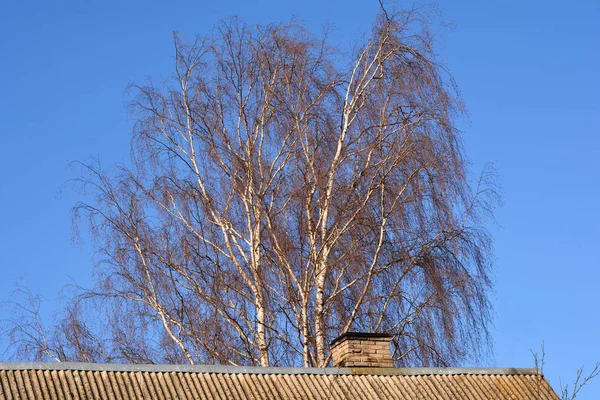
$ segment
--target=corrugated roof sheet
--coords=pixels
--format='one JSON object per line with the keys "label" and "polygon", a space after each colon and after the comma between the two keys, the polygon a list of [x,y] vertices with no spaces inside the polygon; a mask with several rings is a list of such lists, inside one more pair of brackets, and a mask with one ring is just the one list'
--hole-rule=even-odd
{"label": "corrugated roof sheet", "polygon": [[533,369],[373,369],[359,368],[317,369],[229,367],[219,366],[129,365],[71,363],[0,363],[0,399],[316,399],[417,399],[430,400],[459,399],[478,400],[482,399],[557,400],[557,396],[543,376]]}

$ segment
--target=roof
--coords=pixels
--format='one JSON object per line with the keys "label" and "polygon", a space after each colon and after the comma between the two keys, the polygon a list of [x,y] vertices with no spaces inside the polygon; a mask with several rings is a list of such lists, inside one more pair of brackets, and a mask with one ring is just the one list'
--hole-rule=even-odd
{"label": "roof", "polygon": [[72,363],[0,363],[0,399],[218,399],[421,399],[425,400],[462,399],[476,400],[483,399],[516,399],[557,400],[558,396],[537,369],[417,368],[278,368],[176,365],[135,365]]}

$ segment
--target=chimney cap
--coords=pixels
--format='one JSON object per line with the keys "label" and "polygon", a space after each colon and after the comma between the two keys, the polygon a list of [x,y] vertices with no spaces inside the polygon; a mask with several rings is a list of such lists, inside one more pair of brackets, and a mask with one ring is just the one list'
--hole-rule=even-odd
{"label": "chimney cap", "polygon": [[382,332],[377,333],[361,332],[347,332],[337,337],[332,342],[331,340],[330,347],[337,343],[347,338],[366,339],[373,338],[381,338],[392,339],[394,335],[386,333],[380,333]]}

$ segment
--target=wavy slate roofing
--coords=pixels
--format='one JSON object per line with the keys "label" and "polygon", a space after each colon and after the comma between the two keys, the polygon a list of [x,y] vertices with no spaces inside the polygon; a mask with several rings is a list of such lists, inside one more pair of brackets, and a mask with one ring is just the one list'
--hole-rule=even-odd
{"label": "wavy slate roofing", "polygon": [[161,365],[129,365],[74,363],[0,363],[0,399],[281,399],[421,399],[425,400],[462,399],[476,400],[487,399],[529,399],[558,400],[557,396],[543,376],[534,369],[441,369],[430,368],[418,369],[382,368],[270,368],[248,367]]}

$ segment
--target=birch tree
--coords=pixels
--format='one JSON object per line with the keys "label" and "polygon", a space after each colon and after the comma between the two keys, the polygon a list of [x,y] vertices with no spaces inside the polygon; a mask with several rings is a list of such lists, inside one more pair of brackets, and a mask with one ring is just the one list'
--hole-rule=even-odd
{"label": "birch tree", "polygon": [[100,254],[95,289],[78,291],[55,327],[44,333],[37,323],[19,324],[28,339],[42,333],[45,340],[21,342],[21,354],[63,360],[128,362],[211,363],[242,365],[296,365],[324,367],[331,364],[328,342],[349,330],[393,333],[396,365],[450,365],[476,355],[486,344],[490,308],[487,295],[490,288],[491,239],[482,225],[497,199],[490,173],[486,173],[472,186],[456,122],[465,112],[456,84],[437,57],[427,9],[378,14],[368,37],[348,55],[294,22],[253,28],[236,19],[222,23],[212,34],[190,41],[174,36],[175,64],[173,79],[164,84],[149,83],[133,86],[132,114],[136,121],[132,142],[132,166],[117,166],[105,172],[98,163],[85,163],[79,183],[91,199],[74,207],[77,224],[89,227]]}

